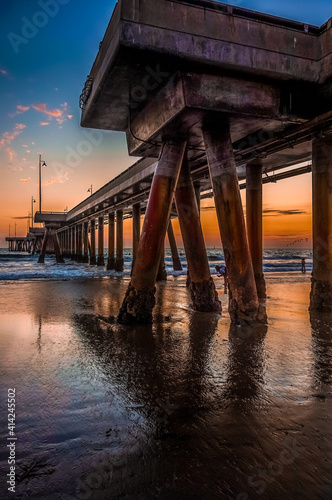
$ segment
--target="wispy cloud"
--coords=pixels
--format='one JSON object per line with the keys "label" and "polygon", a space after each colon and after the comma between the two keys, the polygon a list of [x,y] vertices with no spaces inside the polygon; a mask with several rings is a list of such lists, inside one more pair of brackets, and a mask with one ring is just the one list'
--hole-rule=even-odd
{"label": "wispy cloud", "polygon": [[49,125],[49,122],[40,122],[41,127],[42,126],[46,126]]}
{"label": "wispy cloud", "polygon": [[8,71],[3,68],[0,68],[0,74],[4,76],[8,76]]}
{"label": "wispy cloud", "polygon": [[283,210],[265,209],[267,210],[263,210],[263,215],[268,217],[273,216],[282,216],[282,215],[286,216],[293,215],[297,215],[308,214],[308,212],[304,210],[299,209]]}
{"label": "wispy cloud", "polygon": [[0,142],[0,151],[4,146],[8,146],[26,127],[26,125],[20,123],[15,125],[15,127],[12,131],[4,132],[1,137]]}
{"label": "wispy cloud", "polygon": [[18,105],[16,107],[16,111],[13,113],[11,113],[8,115],[12,118],[23,113],[28,111],[30,108],[30,106]]}
{"label": "wispy cloud", "polygon": [[20,181],[24,184],[30,182],[31,179],[29,178],[25,179],[20,179]]}
{"label": "wispy cloud", "polygon": [[60,117],[61,115],[62,114],[60,109],[56,109],[52,110],[47,109],[47,108],[46,104],[40,103],[42,104],[35,104],[31,107],[34,107],[32,108],[47,115],[54,117]]}
{"label": "wispy cloud", "polygon": [[43,182],[42,185],[42,186],[46,187],[56,183],[61,183],[61,184],[69,180],[68,176],[68,172],[64,172],[64,173],[57,177],[53,177],[47,181]]}

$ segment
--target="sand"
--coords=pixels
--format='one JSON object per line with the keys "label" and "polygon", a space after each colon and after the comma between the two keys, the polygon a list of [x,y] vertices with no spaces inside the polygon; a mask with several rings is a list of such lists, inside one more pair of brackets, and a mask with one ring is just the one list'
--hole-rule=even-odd
{"label": "sand", "polygon": [[[117,314],[129,280],[104,279],[16,282],[0,284],[1,417],[1,473],[0,498],[59,499],[238,499],[332,499],[332,427],[331,423],[332,337],[332,317],[309,318],[310,276],[275,274],[267,276],[269,323],[267,327],[246,328],[230,328],[226,297],[222,292],[222,279],[215,279],[224,310],[221,317],[211,313],[193,313],[190,308],[184,277],[170,278],[166,284],[159,284],[153,326],[132,328],[105,322],[102,318]],[[16,494],[8,492],[5,482],[8,471],[7,424],[6,398],[8,388],[16,388],[16,481]]]}

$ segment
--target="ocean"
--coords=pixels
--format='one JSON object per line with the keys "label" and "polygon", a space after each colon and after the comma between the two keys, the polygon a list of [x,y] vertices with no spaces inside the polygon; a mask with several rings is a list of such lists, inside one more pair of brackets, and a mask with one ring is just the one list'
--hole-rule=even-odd
{"label": "ocean", "polygon": [[[25,252],[10,252],[3,247],[0,251],[0,281],[33,280],[45,279],[52,280],[61,280],[92,277],[100,278],[114,275],[118,277],[122,274],[114,271],[107,271],[105,267],[91,266],[87,264],[79,264],[67,258],[65,264],[56,264],[54,256],[47,256],[44,265],[38,264],[38,255],[31,256]],[[290,250],[280,249],[269,249],[264,251],[264,258],[263,269],[265,273],[296,273],[301,272],[301,259],[306,258],[306,268],[307,272],[312,272],[312,251],[304,249],[294,249]],[[171,251],[166,249],[165,256],[165,261],[167,274],[171,276],[178,276],[187,274],[187,264],[185,254],[183,250],[179,249],[179,253],[183,269],[182,271],[174,271],[172,265]],[[212,249],[207,249],[211,273],[213,275],[217,275],[215,266],[224,264],[223,250],[214,248]],[[132,260],[132,249],[124,249],[124,275],[129,277],[130,273]],[[107,249],[105,249],[104,256],[106,262],[107,256]]]}

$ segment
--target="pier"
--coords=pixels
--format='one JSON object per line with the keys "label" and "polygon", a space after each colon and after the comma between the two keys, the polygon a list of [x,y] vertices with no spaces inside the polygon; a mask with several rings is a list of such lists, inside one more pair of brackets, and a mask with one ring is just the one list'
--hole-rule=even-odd
{"label": "pier", "polygon": [[[46,230],[39,260],[43,262],[47,243],[51,238],[59,264],[67,258],[121,272],[123,268],[123,219],[133,217],[133,264],[131,281],[118,316],[119,323],[148,323],[152,321],[156,281],[164,278],[164,242],[168,233],[175,269],[180,265],[172,229],[172,219],[178,217],[189,269],[188,284],[194,310],[220,312],[221,306],[209,270],[199,214],[199,200],[210,196],[214,199],[229,281],[229,313],[234,323],[257,321],[266,323],[265,303],[266,295],[262,263],[262,192],[264,184],[311,172],[313,181],[313,249],[314,259],[310,305],[311,312],[332,310],[332,171],[331,20],[320,27],[312,26],[207,0],[147,1],[119,0],[81,95],[82,127],[126,132],[128,154],[142,158],[66,214],[36,213],[35,222],[44,222]],[[104,224],[109,225],[108,242],[108,260],[104,262]],[[240,194],[240,189],[246,189],[247,207],[245,220]],[[140,224],[140,215],[145,215],[142,230]]]}

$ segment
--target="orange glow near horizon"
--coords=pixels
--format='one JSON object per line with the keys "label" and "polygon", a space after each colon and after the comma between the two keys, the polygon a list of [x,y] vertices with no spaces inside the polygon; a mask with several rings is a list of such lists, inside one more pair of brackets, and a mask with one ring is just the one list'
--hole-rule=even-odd
{"label": "orange glow near horizon", "polygon": [[[311,173],[305,175],[280,181],[276,184],[267,184],[263,186],[263,207],[264,211],[263,224],[264,248],[285,248],[289,246],[310,248],[312,243],[311,218]],[[14,218],[25,216],[31,208],[31,192],[35,192],[35,199],[34,210],[38,210],[38,186],[36,182],[37,170],[33,170],[31,174],[31,181],[22,183],[20,171],[15,176],[7,179],[6,188],[0,200],[0,247],[8,247],[4,239],[8,234],[9,223],[11,226],[11,235],[14,235],[15,222],[17,226],[17,236],[25,236],[27,227],[27,220]],[[86,170],[83,177],[77,172],[68,179],[59,179],[53,176],[55,172],[43,173],[47,185],[43,187],[43,202],[42,209],[46,211],[63,211],[66,207],[71,208],[88,196],[87,190],[91,179],[95,186],[94,191],[110,180],[104,174],[108,171],[106,159],[102,169],[94,169],[92,176]],[[214,207],[213,198],[202,200],[201,220],[207,248],[221,248],[221,243],[217,219]],[[124,154],[119,153],[115,158],[117,167],[115,176],[133,163],[131,158],[126,158]],[[124,220],[124,247],[132,247],[132,225],[131,220]],[[173,219],[174,231],[179,248],[183,248],[178,221]],[[242,200],[245,212],[245,191],[241,191]],[[107,233],[107,228],[105,228],[105,244]],[[166,237],[166,245],[168,248],[168,241]]]}

